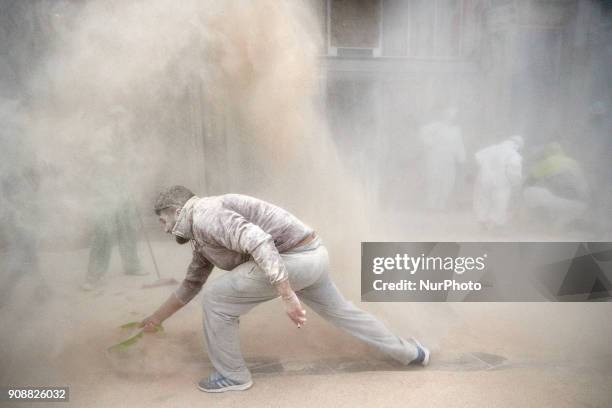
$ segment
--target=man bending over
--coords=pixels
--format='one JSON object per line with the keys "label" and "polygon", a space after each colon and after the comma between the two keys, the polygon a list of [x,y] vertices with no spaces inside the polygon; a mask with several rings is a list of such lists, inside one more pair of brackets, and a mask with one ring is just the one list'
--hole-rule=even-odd
{"label": "man bending over", "polygon": [[287,315],[299,328],[306,323],[306,312],[302,306],[300,299],[327,320],[403,364],[417,363],[427,366],[430,352],[416,340],[409,342],[391,333],[381,322],[344,299],[330,278],[327,251],[314,231],[290,213],[267,202],[246,195],[232,194],[199,198],[184,186],[173,186],[160,194],[154,208],[166,232],[172,234],[179,244],[192,243],[193,257],[182,285],[151,315],[142,321],[145,330],[152,330],[194,298],[204,285],[214,266],[229,271],[206,285],[203,294],[203,314],[204,334],[208,347],[209,357],[216,371],[198,383],[199,389],[206,392],[222,392],[232,390],[246,390],[252,386],[251,375],[241,354],[239,343],[239,317],[261,303],[278,297],[282,299]]}

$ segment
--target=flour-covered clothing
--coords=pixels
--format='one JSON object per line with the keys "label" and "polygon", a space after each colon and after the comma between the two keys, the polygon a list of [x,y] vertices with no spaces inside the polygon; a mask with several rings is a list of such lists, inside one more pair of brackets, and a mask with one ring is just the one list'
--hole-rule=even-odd
{"label": "flour-covered clothing", "polygon": [[419,355],[416,346],[389,331],[381,322],[343,298],[331,279],[327,251],[313,230],[287,211],[261,200],[236,194],[202,198],[192,197],[182,208],[172,234],[191,240],[194,246],[194,254],[185,279],[175,294],[181,302],[187,303],[199,292],[214,266],[230,271],[207,284],[202,296],[204,335],[208,349],[208,355],[216,371],[228,379],[241,383],[250,382],[251,376],[240,350],[239,329],[239,318],[258,304],[279,297],[274,284],[287,280],[299,298],[325,319],[403,364],[408,364]]}
{"label": "flour-covered clothing", "polygon": [[457,167],[465,162],[465,149],[461,130],[459,126],[442,122],[437,122],[426,125],[420,130],[420,137],[423,142],[425,150],[425,169],[427,189],[427,205],[429,209],[442,210],[447,207],[455,185]]}
{"label": "flour-covered clothing", "polygon": [[[402,364],[408,364],[419,355],[415,344],[394,334],[381,322],[370,314],[360,309],[343,297],[332,280],[329,271],[329,259],[327,250],[318,238],[280,255],[286,267],[290,284],[301,301],[326,320]],[[202,299],[204,334],[206,340],[208,355],[216,371],[225,377],[240,383],[246,383],[252,379],[240,349],[239,324],[240,317],[261,303],[278,297],[276,290],[271,286],[255,262],[249,261],[215,279],[204,287]]]}
{"label": "flour-covered clothing", "polygon": [[479,222],[493,226],[504,226],[508,223],[510,203],[514,190],[519,188],[522,181],[522,157],[519,152],[519,145],[514,141],[509,140],[482,149],[475,154],[475,158],[478,168],[478,173],[474,188],[474,198],[473,203],[474,211]]}
{"label": "flour-covered clothing", "polygon": [[252,259],[273,285],[286,280],[288,275],[280,254],[291,249],[313,234],[313,230],[287,211],[269,203],[249,196],[237,194],[227,194],[202,198],[192,197],[182,208],[172,233],[182,238],[191,240],[194,246],[193,257],[184,280],[175,293],[178,299],[183,303],[188,303],[199,292],[209,276],[213,266],[226,270],[230,270]]}

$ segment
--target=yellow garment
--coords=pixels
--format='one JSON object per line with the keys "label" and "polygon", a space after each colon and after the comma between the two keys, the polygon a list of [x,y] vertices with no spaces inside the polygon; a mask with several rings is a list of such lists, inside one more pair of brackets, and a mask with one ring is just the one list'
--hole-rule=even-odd
{"label": "yellow garment", "polygon": [[560,152],[558,152],[547,157],[536,164],[531,172],[531,176],[535,179],[542,179],[561,173],[568,171],[574,174],[579,172],[579,164],[573,159]]}

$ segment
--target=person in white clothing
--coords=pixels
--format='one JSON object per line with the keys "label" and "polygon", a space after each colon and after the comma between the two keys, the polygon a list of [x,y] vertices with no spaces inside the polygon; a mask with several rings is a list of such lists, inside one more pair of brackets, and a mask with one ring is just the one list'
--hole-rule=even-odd
{"label": "person in white clothing", "polygon": [[509,219],[509,204],[513,193],[522,183],[522,157],[520,153],[524,144],[523,137],[516,135],[502,142],[482,149],[475,154],[478,172],[474,190],[473,208],[478,221],[486,229],[505,227]]}
{"label": "person in white clothing", "polygon": [[423,126],[420,132],[420,137],[424,145],[425,151],[427,196],[427,208],[434,210],[446,210],[455,185],[457,167],[465,162],[465,151],[461,129],[456,123],[457,109],[449,108],[444,113],[444,119]]}

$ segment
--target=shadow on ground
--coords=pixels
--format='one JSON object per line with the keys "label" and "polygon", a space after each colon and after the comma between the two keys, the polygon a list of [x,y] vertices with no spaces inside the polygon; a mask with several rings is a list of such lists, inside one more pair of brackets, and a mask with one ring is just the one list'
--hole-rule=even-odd
{"label": "shadow on ground", "polygon": [[[334,359],[324,359],[304,361],[294,360],[288,361],[272,358],[256,358],[247,360],[247,364],[254,376],[297,375],[322,375],[361,372],[394,371],[409,371],[422,369],[418,366],[403,366],[389,361],[368,359],[358,360],[342,358]],[[508,360],[502,356],[480,352],[472,352],[444,358],[432,362],[427,369],[437,371],[481,371],[497,369],[503,369],[509,367]]]}

